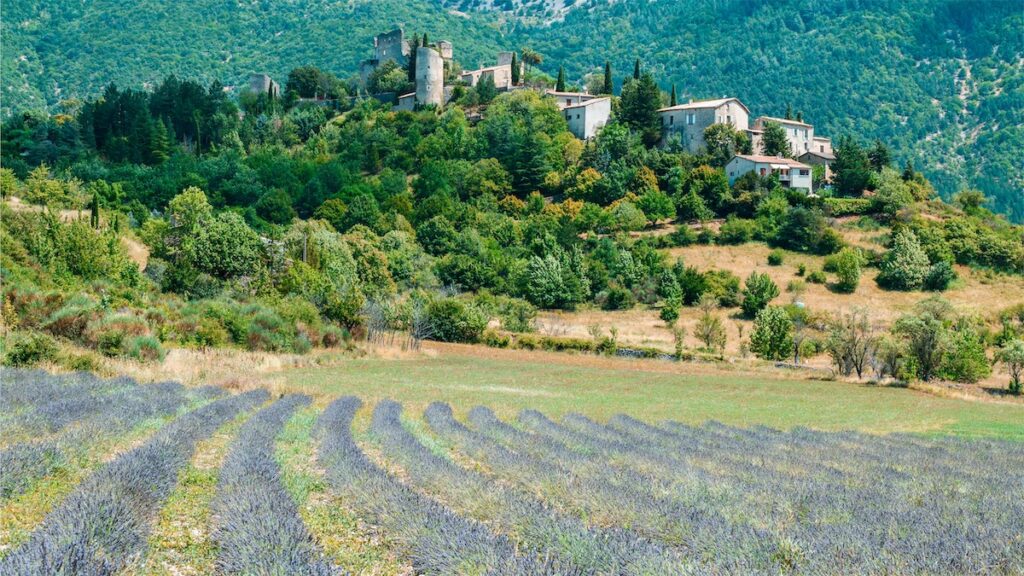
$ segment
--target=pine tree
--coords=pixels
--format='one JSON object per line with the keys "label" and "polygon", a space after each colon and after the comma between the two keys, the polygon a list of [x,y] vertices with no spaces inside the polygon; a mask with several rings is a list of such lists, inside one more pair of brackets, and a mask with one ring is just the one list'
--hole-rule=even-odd
{"label": "pine tree", "polygon": [[677,104],[677,95],[676,88],[675,84],[672,84],[671,90],[670,101],[670,106],[676,106]]}
{"label": "pine tree", "polygon": [[513,52],[512,56],[511,65],[511,79],[513,85],[518,85],[520,82],[520,74],[521,70],[518,61],[518,56],[516,52]]}
{"label": "pine tree", "polygon": [[148,148],[148,159],[150,164],[159,164],[165,161],[169,158],[169,151],[170,147],[169,136],[167,128],[163,121],[156,119],[150,132],[150,138]]}
{"label": "pine tree", "polygon": [[781,124],[769,121],[764,124],[761,142],[762,154],[769,156],[790,156],[792,152],[790,143]]}
{"label": "pine tree", "polygon": [[614,92],[614,86],[612,76],[612,69],[609,61],[606,61],[605,65],[604,78],[604,87],[602,93],[605,94],[612,95]]}
{"label": "pine tree", "polygon": [[560,66],[556,83],[555,91],[560,92],[566,92],[565,78],[565,74],[564,67]]}
{"label": "pine tree", "polygon": [[90,217],[90,223],[92,228],[97,230],[99,229],[100,215],[99,193],[94,193],[91,202],[90,208],[91,212]]}
{"label": "pine tree", "polygon": [[620,104],[620,119],[640,135],[646,145],[651,146],[657,143],[661,136],[661,121],[657,111],[661,106],[661,93],[653,77],[649,72],[644,72],[639,80],[628,82],[623,88]]}
{"label": "pine tree", "polygon": [[791,105],[787,103],[787,107],[785,115],[785,119],[788,120],[792,120],[793,118],[793,113]]}
{"label": "pine tree", "polygon": [[916,175],[914,167],[912,161],[907,160],[902,175],[902,179],[905,181],[911,181],[915,179]]}
{"label": "pine tree", "polygon": [[638,57],[635,61],[634,67],[633,78],[635,80],[639,80],[641,75],[640,70],[640,61]]}
{"label": "pine tree", "polygon": [[803,122],[803,118],[802,111],[798,111],[796,114],[796,120],[799,122]]}

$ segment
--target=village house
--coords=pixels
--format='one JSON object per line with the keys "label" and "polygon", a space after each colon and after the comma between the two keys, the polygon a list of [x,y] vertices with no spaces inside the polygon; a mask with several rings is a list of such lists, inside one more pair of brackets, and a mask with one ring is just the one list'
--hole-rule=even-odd
{"label": "village house", "polygon": [[249,89],[250,91],[257,94],[268,94],[271,98],[276,98],[280,96],[280,86],[269,75],[265,74],[250,74]]}
{"label": "village house", "polygon": [[580,103],[562,107],[562,112],[568,123],[570,131],[578,138],[582,140],[588,140],[595,137],[603,126],[607,124],[611,111],[611,99],[607,97],[601,97],[584,100]]}
{"label": "village house", "polygon": [[797,157],[811,150],[811,146],[814,139],[814,127],[810,124],[796,120],[763,116],[754,121],[753,129],[748,132],[751,136],[754,151],[761,151],[761,140],[760,136],[763,132],[765,126],[769,121],[781,125],[790,144],[792,156]]}
{"label": "village house", "polygon": [[725,169],[730,185],[734,183],[736,179],[750,172],[754,172],[761,176],[776,174],[782,186],[793,189],[802,189],[809,195],[813,194],[813,188],[811,166],[796,160],[779,156],[747,155],[736,155],[730,160]]}
{"label": "village house", "polygon": [[599,98],[599,96],[583,92],[561,92],[549,89],[544,92],[544,94],[553,98],[560,110],[564,110],[566,107],[578,105],[589,100]]}
{"label": "village house", "polygon": [[663,141],[667,142],[677,136],[684,148],[693,154],[705,147],[704,130],[714,124],[728,124],[737,129],[746,130],[749,124],[749,110],[738,98],[724,98],[715,100],[691,101],[685,104],[659,109],[663,134]]}
{"label": "village house", "polygon": [[797,159],[803,162],[813,166],[819,165],[824,166],[824,180],[827,184],[832,182],[832,174],[831,165],[835,160],[831,139],[817,136],[812,139],[811,149],[798,156]]}

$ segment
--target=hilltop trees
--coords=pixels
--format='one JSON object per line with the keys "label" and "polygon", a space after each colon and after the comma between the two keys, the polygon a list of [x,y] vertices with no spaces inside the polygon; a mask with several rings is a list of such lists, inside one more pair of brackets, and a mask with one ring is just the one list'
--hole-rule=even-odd
{"label": "hilltop trees", "polygon": [[661,139],[661,121],[657,111],[661,106],[661,93],[653,77],[649,72],[645,72],[637,79],[627,82],[622,91],[619,114],[620,120],[639,134],[645,145],[652,146]]}
{"label": "hilltop trees", "polygon": [[867,153],[852,137],[846,136],[841,138],[835,150],[836,158],[832,166],[834,177],[833,181],[836,192],[841,196],[859,196],[871,186],[872,176],[871,162]]}

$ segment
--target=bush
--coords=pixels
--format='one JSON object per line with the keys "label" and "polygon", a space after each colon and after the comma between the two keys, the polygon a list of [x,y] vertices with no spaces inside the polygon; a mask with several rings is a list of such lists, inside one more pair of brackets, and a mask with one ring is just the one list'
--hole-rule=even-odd
{"label": "bush", "polygon": [[826,210],[830,216],[835,217],[852,216],[857,215],[862,216],[872,213],[873,203],[871,199],[861,198],[825,198],[824,203]]}
{"label": "bush", "polygon": [[132,338],[127,347],[127,351],[129,356],[134,359],[145,362],[162,360],[165,354],[159,340],[151,336],[137,336]]}
{"label": "bush", "polygon": [[754,237],[757,229],[755,221],[751,220],[738,218],[731,214],[720,227],[717,241],[719,244],[728,245],[734,245],[743,244],[751,241]]}
{"label": "bush", "polygon": [[670,236],[672,241],[675,246],[683,247],[692,245],[697,242],[697,234],[694,230],[684,223],[678,225],[676,229]]}
{"label": "bush", "polygon": [[745,316],[749,318],[753,318],[771,302],[775,298],[779,295],[779,288],[771,279],[767,274],[752,272],[745,282],[745,287],[743,291],[743,299],[741,304],[741,308]]}
{"label": "bush", "polygon": [[825,284],[827,281],[827,277],[824,271],[818,270],[810,273],[807,277],[807,282],[815,284]]}
{"label": "bush", "polygon": [[680,305],[678,301],[671,300],[665,302],[660,311],[659,318],[668,325],[673,325],[678,319],[680,315]]}
{"label": "bush", "polygon": [[97,318],[98,313],[98,307],[96,303],[86,298],[74,298],[59,309],[51,314],[43,326],[45,330],[56,336],[77,340],[82,338],[89,323]]}
{"label": "bush", "polygon": [[805,275],[807,271],[807,267],[806,264],[802,262],[798,264],[797,269],[796,275],[801,277]]}
{"label": "bush", "polygon": [[837,276],[836,290],[840,292],[849,293],[856,291],[861,275],[861,268],[864,263],[863,258],[859,251],[854,248],[847,247],[842,249],[839,253],[826,259],[826,269],[831,269]]}
{"label": "bush", "polygon": [[487,325],[488,319],[478,308],[453,298],[447,298],[430,302],[426,308],[426,315],[432,329],[432,338],[444,342],[474,343],[478,341]]}
{"label": "bush", "polygon": [[894,239],[892,247],[885,255],[880,265],[880,272],[877,278],[878,284],[884,288],[896,290],[915,290],[921,288],[925,278],[928,274],[930,266],[927,255],[921,246],[915,234],[908,230],[901,230]]}
{"label": "bush", "polygon": [[933,291],[945,291],[958,277],[956,272],[948,261],[939,261],[930,267],[924,279],[922,287],[926,290]]}
{"label": "bush", "polygon": [[772,266],[779,266],[783,264],[784,258],[784,253],[780,250],[776,249],[769,253],[767,260],[768,264]]}
{"label": "bush", "polygon": [[487,330],[483,333],[482,342],[487,346],[495,348],[509,348],[512,343],[512,339],[510,335],[493,330]]}
{"label": "bush", "polygon": [[31,366],[43,362],[56,360],[58,349],[56,340],[47,334],[36,332],[15,332],[8,337],[6,344],[6,349],[3,359],[3,364],[10,366]]}
{"label": "bush", "polygon": [[985,352],[985,345],[977,331],[970,327],[963,327],[952,334],[940,371],[941,376],[946,379],[966,383],[975,383],[991,375],[991,367]]}
{"label": "bush", "polygon": [[785,309],[777,306],[769,306],[758,312],[754,322],[754,328],[751,337],[751,350],[760,357],[769,360],[784,360],[793,352],[793,341],[792,337],[793,323]]}
{"label": "bush", "polygon": [[323,327],[321,334],[321,346],[328,348],[333,348],[338,347],[350,338],[349,334],[343,329],[332,324],[328,324]]}
{"label": "bush", "polygon": [[627,288],[614,284],[608,287],[601,304],[602,309],[611,311],[616,310],[627,310],[633,308],[636,302],[632,292]]}

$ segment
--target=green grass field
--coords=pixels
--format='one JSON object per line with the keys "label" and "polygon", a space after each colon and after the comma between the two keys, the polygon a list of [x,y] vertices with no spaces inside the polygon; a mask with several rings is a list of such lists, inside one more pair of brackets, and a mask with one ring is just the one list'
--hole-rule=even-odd
{"label": "green grass field", "polygon": [[653,422],[668,419],[692,423],[714,420],[741,426],[760,424],[783,429],[801,426],[825,430],[851,429],[875,433],[900,432],[1006,438],[1024,441],[1024,405],[945,398],[914,390],[836,382],[790,379],[723,373],[688,374],[671,372],[673,366],[653,361],[625,362],[564,355],[507,352],[493,353],[470,347],[446,349],[435,358],[347,360],[333,367],[292,369],[274,374],[285,389],[326,396],[356,395],[371,404],[377,399],[392,398],[405,404],[407,417],[417,417],[431,400],[449,402],[460,417],[474,405],[486,405],[505,418],[514,417],[521,408],[535,408],[555,418],[569,412],[579,412],[602,421],[619,412]]}

